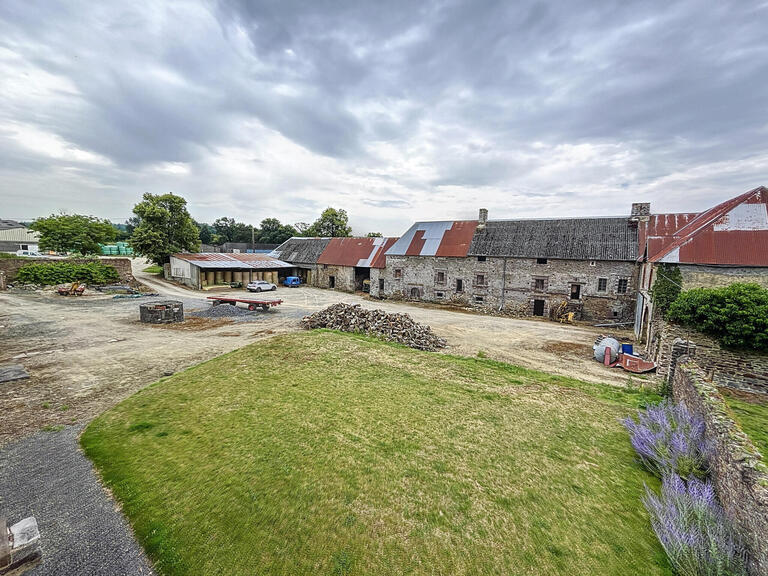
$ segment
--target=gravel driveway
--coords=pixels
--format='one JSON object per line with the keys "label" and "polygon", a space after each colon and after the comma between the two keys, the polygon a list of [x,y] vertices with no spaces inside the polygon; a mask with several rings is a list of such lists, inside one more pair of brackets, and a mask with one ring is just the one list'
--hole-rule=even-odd
{"label": "gravel driveway", "polygon": [[101,485],[90,463],[78,448],[77,438],[81,427],[70,426],[56,432],[42,432],[5,446],[0,451],[0,509],[12,524],[26,516],[35,516],[41,533],[43,560],[41,565],[26,574],[30,576],[128,576],[153,574],[149,564],[125,520]]}

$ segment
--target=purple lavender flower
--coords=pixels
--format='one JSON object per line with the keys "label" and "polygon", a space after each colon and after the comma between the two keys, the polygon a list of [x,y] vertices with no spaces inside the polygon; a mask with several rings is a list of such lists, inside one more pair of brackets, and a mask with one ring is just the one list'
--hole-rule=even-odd
{"label": "purple lavender flower", "polygon": [[711,449],[705,438],[705,424],[701,418],[690,413],[684,405],[673,403],[667,399],[658,404],[638,413],[637,420],[629,417],[622,422],[630,434],[631,443],[645,467],[659,477],[668,473],[674,473],[686,479],[692,476],[702,478],[706,476]]}
{"label": "purple lavender flower", "polygon": [[716,499],[712,483],[692,477],[685,481],[675,474],[663,475],[660,497],[647,487],[643,501],[651,519],[652,526],[676,573],[682,576],[739,576],[747,574],[746,552]]}

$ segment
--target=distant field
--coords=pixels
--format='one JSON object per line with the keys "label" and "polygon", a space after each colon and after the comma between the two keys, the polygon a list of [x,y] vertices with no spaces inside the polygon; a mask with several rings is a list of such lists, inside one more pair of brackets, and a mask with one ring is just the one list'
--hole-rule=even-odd
{"label": "distant field", "polygon": [[143,269],[143,273],[144,272],[151,274],[163,274],[163,268],[160,266],[156,265],[152,265]]}
{"label": "distant field", "polygon": [[747,434],[758,449],[763,457],[764,461],[768,464],[768,402],[762,403],[752,403],[738,398],[731,394],[728,394],[727,390],[723,390],[723,395],[728,406],[735,420]]}
{"label": "distant field", "polygon": [[420,352],[356,336],[327,332],[311,332],[272,338],[220,357],[163,380],[138,393],[92,422],[83,435],[81,444],[121,503],[138,537],[162,575],[341,574],[567,574],[642,575],[671,573],[640,501],[644,483],[656,484],[637,464],[620,420],[645,400],[642,394],[540,373],[490,361]]}

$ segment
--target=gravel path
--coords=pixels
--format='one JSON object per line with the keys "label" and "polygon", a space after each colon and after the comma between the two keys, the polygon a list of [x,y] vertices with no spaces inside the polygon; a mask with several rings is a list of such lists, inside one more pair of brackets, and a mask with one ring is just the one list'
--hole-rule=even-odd
{"label": "gravel path", "polygon": [[57,575],[80,576],[126,576],[154,574],[122,514],[117,510],[114,502],[102,488],[91,464],[79,449],[77,439],[81,428],[72,426],[57,432],[43,432],[7,445],[0,450],[0,510],[12,523],[31,515],[35,516],[40,529],[43,553],[42,565],[25,574],[31,576]]}

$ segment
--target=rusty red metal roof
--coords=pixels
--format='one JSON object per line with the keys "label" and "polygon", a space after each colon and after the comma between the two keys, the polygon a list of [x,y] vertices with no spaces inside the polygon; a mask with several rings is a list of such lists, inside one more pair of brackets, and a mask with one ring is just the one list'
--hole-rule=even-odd
{"label": "rusty red metal roof", "polygon": [[387,249],[395,243],[397,239],[393,238],[347,237],[349,238],[332,238],[317,260],[318,264],[375,268],[384,268],[384,255]]}
{"label": "rusty red metal roof", "polygon": [[668,214],[652,214],[647,222],[642,222],[638,230],[638,237],[639,247],[638,254],[641,259],[646,253],[646,247],[648,255],[654,255],[675,241],[675,233],[681,228],[686,225],[699,215],[698,213],[670,213]]}
{"label": "rusty red metal roof", "polygon": [[668,238],[660,242],[661,246],[651,251],[651,242],[648,246],[649,261],[700,264],[754,266],[768,266],[768,189],[761,186],[729,200],[701,213],[687,222]]}
{"label": "rusty red metal roof", "polygon": [[220,268],[243,269],[256,268],[260,269],[275,268],[285,268],[292,267],[292,265],[272,257],[266,254],[256,253],[179,253],[172,256],[174,257],[189,262],[201,268]]}
{"label": "rusty red metal roof", "polygon": [[478,221],[453,221],[417,222],[399,239],[387,251],[387,255],[402,256],[466,257],[474,234],[477,227]]}

